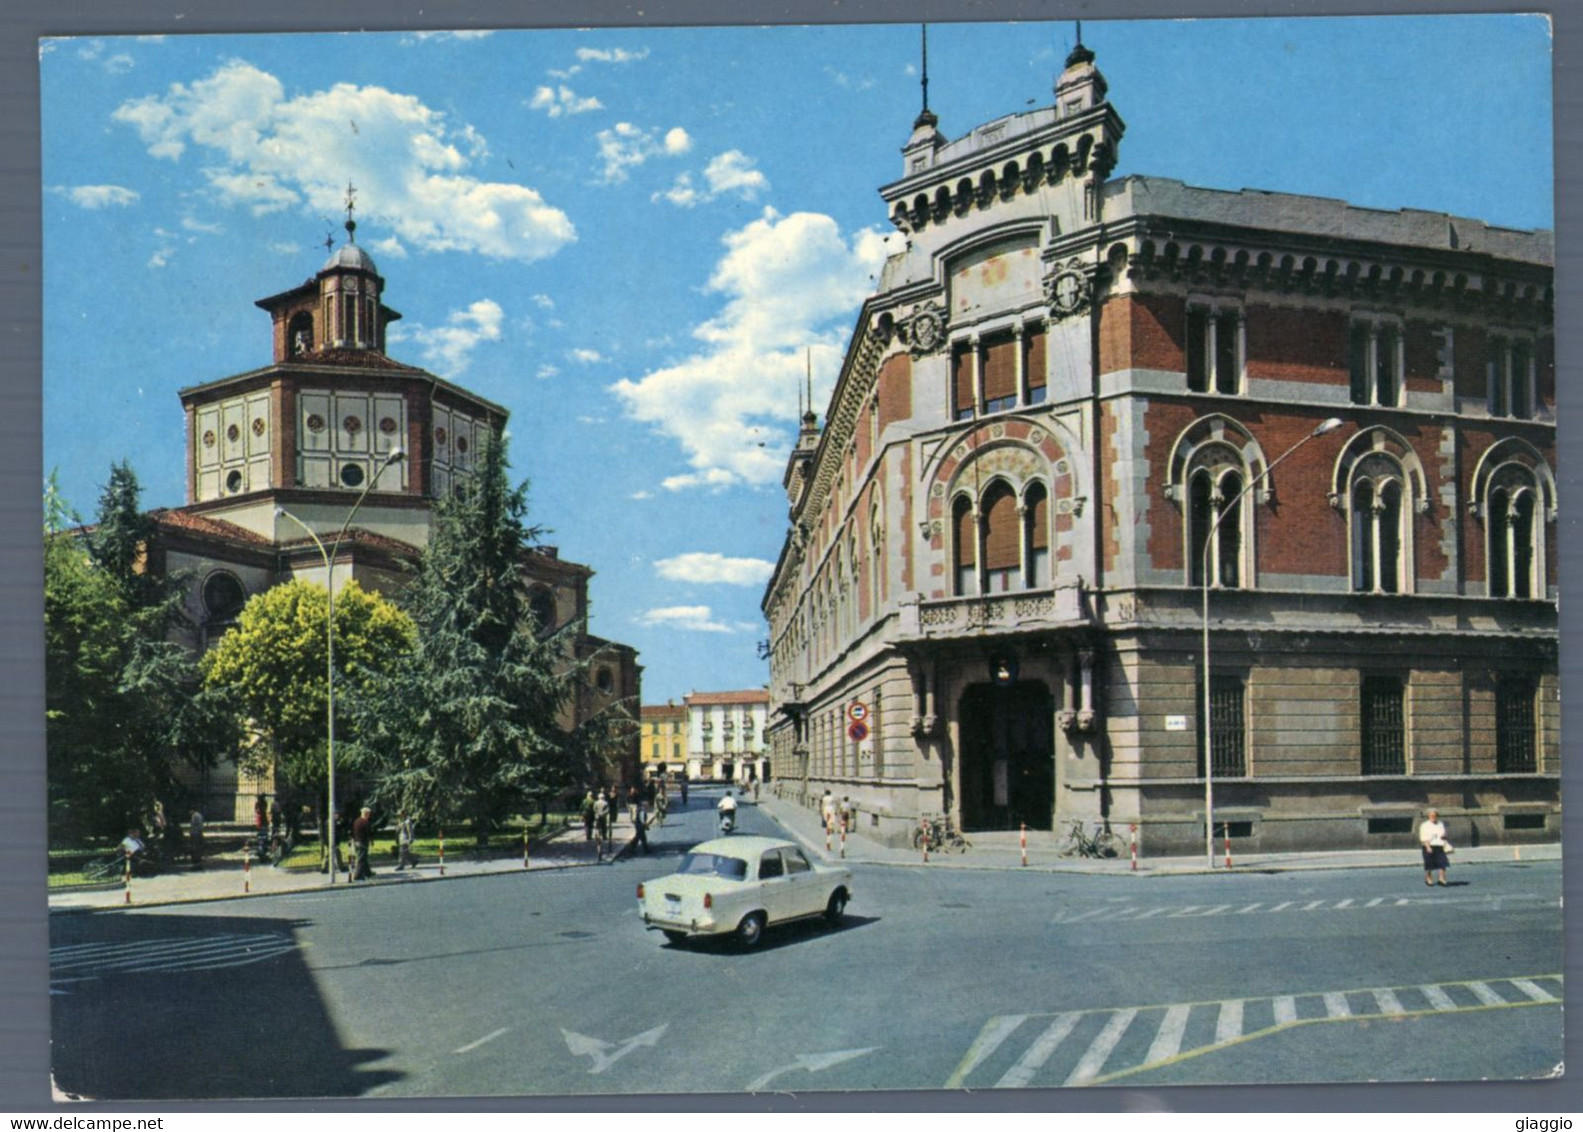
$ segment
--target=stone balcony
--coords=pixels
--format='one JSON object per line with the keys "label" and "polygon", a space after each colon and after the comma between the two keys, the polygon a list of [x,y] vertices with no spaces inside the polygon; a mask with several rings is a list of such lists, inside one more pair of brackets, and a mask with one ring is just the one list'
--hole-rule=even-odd
{"label": "stone balcony", "polygon": [[1093,623],[1086,588],[1075,578],[1048,588],[930,600],[919,597],[901,602],[898,628],[901,639],[921,640],[955,638],[965,635],[1002,636],[1090,627]]}

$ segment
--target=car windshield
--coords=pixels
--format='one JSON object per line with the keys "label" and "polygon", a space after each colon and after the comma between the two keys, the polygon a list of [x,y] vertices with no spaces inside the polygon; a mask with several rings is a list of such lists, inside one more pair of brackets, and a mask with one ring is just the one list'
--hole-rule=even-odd
{"label": "car windshield", "polygon": [[717,876],[725,879],[740,880],[745,879],[747,872],[747,862],[742,859],[708,853],[689,852],[683,857],[678,873],[684,875],[700,875]]}

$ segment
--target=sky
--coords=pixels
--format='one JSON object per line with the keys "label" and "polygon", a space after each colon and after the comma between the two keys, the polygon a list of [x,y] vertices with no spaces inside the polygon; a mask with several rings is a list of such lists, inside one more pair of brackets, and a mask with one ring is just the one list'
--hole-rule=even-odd
{"label": "sky", "polygon": [[[893,235],[877,189],[902,175],[901,151],[920,106],[918,25],[114,37],[41,40],[45,466],[77,511],[89,517],[113,461],[131,462],[150,508],[184,503],[184,424],[178,389],[269,364],[270,318],[252,304],[308,280],[326,260],[325,235],[342,240],[346,184],[357,185],[357,241],[374,256],[396,310],[388,350],[507,407],[513,476],[530,481],[530,515],[564,557],[590,566],[591,631],[640,649],[645,703],[767,683],[760,599],[788,527],[783,475],[810,364],[816,407],[827,401],[861,301],[871,292]],[[1127,128],[1113,177],[1144,173],[1232,191],[1245,187],[1341,198],[1370,208],[1426,208],[1518,228],[1552,227],[1551,29],[1540,16],[1435,16],[1258,20],[1085,22],[1083,30]],[[929,101],[946,136],[1052,100],[1052,84],[1074,39],[1071,23],[942,24],[929,27]]]}

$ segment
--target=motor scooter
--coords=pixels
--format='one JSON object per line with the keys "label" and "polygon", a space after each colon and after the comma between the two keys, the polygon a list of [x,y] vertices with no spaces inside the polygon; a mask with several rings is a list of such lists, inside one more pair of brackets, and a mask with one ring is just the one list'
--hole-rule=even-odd
{"label": "motor scooter", "polygon": [[736,818],[736,814],[734,809],[728,809],[719,811],[719,828],[721,833],[728,835],[734,831]]}

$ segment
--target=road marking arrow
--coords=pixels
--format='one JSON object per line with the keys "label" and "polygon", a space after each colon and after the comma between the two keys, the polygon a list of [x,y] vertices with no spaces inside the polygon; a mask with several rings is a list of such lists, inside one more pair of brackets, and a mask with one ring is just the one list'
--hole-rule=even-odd
{"label": "road marking arrow", "polygon": [[880,1047],[869,1047],[861,1049],[834,1051],[817,1054],[799,1054],[795,1062],[770,1071],[749,1084],[745,1091],[752,1093],[764,1090],[772,1080],[786,1073],[799,1069],[803,1069],[811,1073],[818,1072],[874,1051]]}
{"label": "road marking arrow", "polygon": [[562,1029],[562,1033],[568,1048],[574,1057],[587,1056],[593,1059],[589,1074],[600,1074],[632,1050],[646,1046],[651,1047],[657,1044],[660,1038],[669,1027],[666,1023],[617,1043],[613,1043]]}

